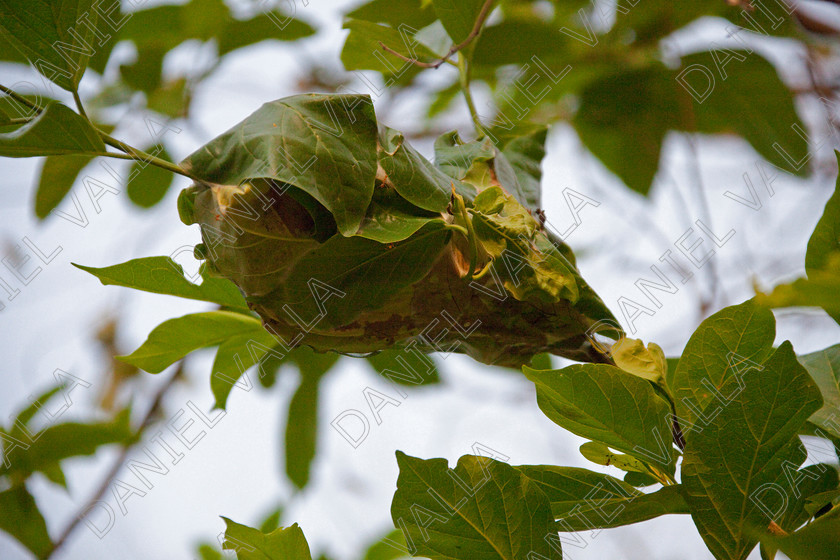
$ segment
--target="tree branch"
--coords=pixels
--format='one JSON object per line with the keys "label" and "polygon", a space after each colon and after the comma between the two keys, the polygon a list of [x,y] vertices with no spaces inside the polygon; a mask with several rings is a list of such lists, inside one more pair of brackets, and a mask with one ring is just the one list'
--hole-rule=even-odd
{"label": "tree branch", "polygon": [[[137,161],[144,161],[151,164],[174,173],[187,177],[195,181],[200,180],[184,169],[176,164],[156,157],[141,150],[135,148],[119,140],[112,137],[103,131],[96,129],[105,144],[111,146],[124,152],[131,157],[122,159],[133,159]],[[113,157],[121,157],[113,154],[107,154]]]}
{"label": "tree branch", "polygon": [[102,498],[123,466],[131,449],[139,442],[145,430],[153,421],[155,416],[161,407],[163,399],[174,383],[183,373],[184,363],[183,359],[174,373],[169,379],[156,393],[150,407],[136,431],[135,436],[131,442],[124,445],[117,459],[102,481],[96,492],[80,510],[53,544],[50,552],[46,555],[44,560],[51,558],[66,542],[80,524],[87,516],[93,505]]}
{"label": "tree branch", "polygon": [[470,44],[480,33],[483,25],[490,14],[495,0],[486,0],[481,9],[472,30],[462,42],[452,46],[446,55],[436,61],[430,62],[423,62],[416,59],[407,57],[385,45],[382,41],[377,42],[385,51],[419,67],[436,69],[448,61],[450,57]]}

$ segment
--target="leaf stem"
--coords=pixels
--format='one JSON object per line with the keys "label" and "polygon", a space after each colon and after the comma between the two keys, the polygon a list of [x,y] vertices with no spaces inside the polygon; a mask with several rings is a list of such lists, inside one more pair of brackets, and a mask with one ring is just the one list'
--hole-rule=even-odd
{"label": "leaf stem", "polygon": [[[133,160],[145,162],[196,181],[200,180],[178,165],[154,156],[112,137],[94,126],[96,131],[102,139],[104,143],[125,153],[125,155],[109,152],[96,153],[91,155]],[[39,113],[43,111],[41,107],[5,86],[0,85],[0,90],[13,99]],[[89,121],[77,92],[73,91],[73,96],[80,114]],[[12,119],[12,124],[17,124],[18,119]]]}
{"label": "leaf stem", "polygon": [[653,477],[657,479],[664,486],[668,486],[676,484],[676,480],[673,479],[669,474],[658,469],[650,465],[643,463]]}
{"label": "leaf stem", "polygon": [[37,113],[44,111],[41,107],[19,94],[7,87],[0,84],[0,91],[4,92],[10,97],[20,103],[32,109]]}
{"label": "leaf stem", "polygon": [[136,158],[130,155],[122,153],[108,152],[94,152],[96,153],[84,154],[82,155],[89,155],[93,157],[109,157],[119,159],[136,161]]}
{"label": "leaf stem", "polygon": [[77,90],[74,89],[72,93],[74,101],[76,105],[77,109],[81,116],[90,121],[83,106],[81,99]]}
{"label": "leaf stem", "polygon": [[472,280],[477,267],[478,250],[477,237],[472,222],[462,197],[454,192],[454,184],[453,186],[453,197],[456,207],[465,223],[468,234],[467,236],[470,244],[470,268],[467,276],[467,280]]}
{"label": "leaf stem", "polygon": [[29,117],[31,118],[12,118],[7,122],[2,124],[10,125],[25,124],[26,124],[32,121],[33,117]]}
{"label": "leaf stem", "polygon": [[486,0],[479,13],[472,29],[463,41],[451,47],[446,55],[435,61],[431,62],[423,62],[416,59],[407,57],[385,45],[381,40],[379,43],[380,47],[387,52],[415,65],[424,68],[439,68],[442,64],[447,63],[452,56],[471,44],[474,39],[479,35],[486,20],[492,11],[495,0]]}
{"label": "leaf stem", "polygon": [[460,233],[466,238],[470,237],[469,236],[469,233],[467,229],[459,225],[455,224],[446,224],[446,229],[451,229]]}
{"label": "leaf stem", "polygon": [[[119,140],[112,137],[98,128],[97,131],[104,142],[108,145],[125,152],[130,157],[121,159],[132,159],[138,161],[143,161],[161,168],[197,181],[199,180],[184,169],[177,165],[157,157],[135,148]],[[113,157],[122,157],[119,155],[108,153],[106,155]]]}

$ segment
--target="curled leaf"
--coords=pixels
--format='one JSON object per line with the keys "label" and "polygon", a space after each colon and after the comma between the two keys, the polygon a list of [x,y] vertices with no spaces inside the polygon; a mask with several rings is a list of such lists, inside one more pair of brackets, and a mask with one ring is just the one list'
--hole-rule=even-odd
{"label": "curled leaf", "polygon": [[645,346],[641,339],[622,338],[614,343],[611,349],[611,355],[617,366],[625,371],[656,383],[663,381],[667,372],[667,362],[663,351],[660,346],[652,342]]}
{"label": "curled leaf", "polygon": [[[182,222],[200,224],[203,244],[196,254],[206,260],[206,271],[234,281],[268,330],[291,347],[301,343],[322,352],[369,353],[388,349],[463,352],[482,362],[514,366],[528,363],[535,354],[549,352],[585,362],[603,359],[590,345],[587,330],[599,321],[615,322],[604,304],[579,275],[570,248],[548,235],[523,202],[517,169],[485,139],[467,144],[451,134],[437,142],[438,160],[434,165],[408,144],[402,134],[377,123],[368,97],[341,95],[303,95],[273,101],[192,155],[182,165],[200,180],[182,192],[178,204]],[[532,191],[540,173],[536,156],[542,151],[530,146],[527,175],[531,203],[537,198]]]}

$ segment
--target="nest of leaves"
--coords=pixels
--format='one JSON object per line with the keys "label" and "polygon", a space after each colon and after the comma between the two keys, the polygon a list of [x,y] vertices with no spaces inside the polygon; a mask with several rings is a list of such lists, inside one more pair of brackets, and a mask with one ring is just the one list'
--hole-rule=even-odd
{"label": "nest of leaves", "polygon": [[436,140],[434,164],[417,152],[399,132],[378,123],[368,96],[307,94],[272,101],[188,157],[181,165],[201,180],[180,193],[179,211],[184,224],[200,224],[203,243],[195,249],[209,272],[234,281],[268,330],[286,341],[298,341],[319,351],[368,353],[390,348],[464,352],[482,363],[519,366],[543,351],[581,361],[603,361],[587,334],[600,325],[616,323],[606,306],[579,274],[571,248],[546,231],[540,218],[540,163],[544,155],[545,128],[508,142],[500,151],[489,138],[464,143],[454,131]]}

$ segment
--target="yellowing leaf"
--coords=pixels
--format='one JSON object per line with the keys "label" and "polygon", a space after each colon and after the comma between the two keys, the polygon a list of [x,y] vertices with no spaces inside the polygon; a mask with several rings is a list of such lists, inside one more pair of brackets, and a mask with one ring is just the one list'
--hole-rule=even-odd
{"label": "yellowing leaf", "polygon": [[656,383],[664,380],[667,370],[667,363],[663,350],[655,343],[649,343],[646,348],[641,339],[622,338],[612,345],[611,355],[617,366],[625,371]]}

